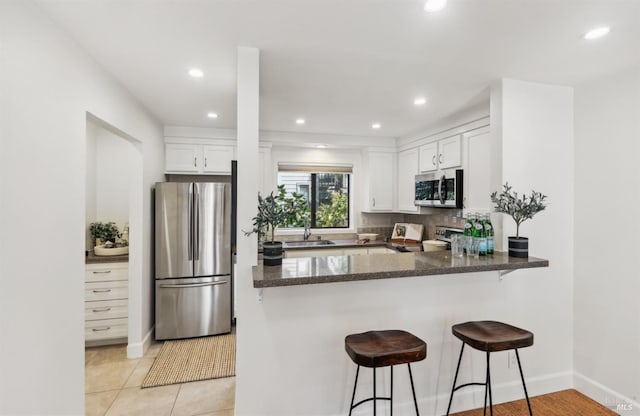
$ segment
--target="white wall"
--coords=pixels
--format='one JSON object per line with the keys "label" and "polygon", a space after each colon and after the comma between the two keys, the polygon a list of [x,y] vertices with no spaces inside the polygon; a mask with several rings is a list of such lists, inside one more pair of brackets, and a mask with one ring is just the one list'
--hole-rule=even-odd
{"label": "white wall", "polygon": [[638,298],[640,291],[637,251],[639,246],[640,224],[637,219],[640,205],[640,174],[638,170],[640,155],[640,67],[576,87],[575,194],[574,240],[575,248],[575,357],[576,385],[597,400],[611,405],[624,404],[624,398],[635,400],[635,412],[639,409],[640,387],[640,305]]}
{"label": "white wall", "polygon": [[[502,161],[501,182],[509,182],[516,191],[528,193],[533,189],[548,195],[548,208],[520,226],[521,235],[529,238],[529,255],[549,259],[550,265],[543,273],[520,270],[515,277],[508,279],[512,286],[509,292],[509,299],[516,302],[507,319],[515,324],[530,329],[535,335],[535,345],[528,349],[528,362],[541,374],[550,374],[572,370],[572,331],[573,325],[572,302],[573,251],[573,165],[573,92],[571,88],[504,79],[498,89],[501,102],[494,107],[502,111],[498,114],[492,114],[492,130],[496,119],[497,131],[501,133]],[[515,235],[515,224],[511,218],[503,217],[503,246],[507,247],[506,236]]]}
{"label": "white wall", "polygon": [[[140,233],[144,261],[141,274],[134,283],[147,298],[137,313],[139,324],[135,331],[140,340],[151,326],[151,225],[150,206],[151,183],[161,178],[163,154],[161,126],[123,88],[47,18],[34,3],[23,1],[1,1],[0,6],[0,41],[2,45],[0,72],[0,112],[2,131],[0,159],[0,193],[2,200],[0,207],[0,263],[3,289],[0,293],[0,331],[4,339],[0,361],[0,414],[84,414],[84,337],[83,294],[85,229],[85,192],[87,111],[141,141],[145,190],[143,228]],[[42,241],[53,241],[41,250]]]}
{"label": "white wall", "polygon": [[114,221],[122,231],[123,224],[129,220],[129,179],[131,175],[128,159],[128,155],[131,144],[124,139],[101,127],[98,138],[97,136],[95,173],[96,177],[96,216],[99,221]]}

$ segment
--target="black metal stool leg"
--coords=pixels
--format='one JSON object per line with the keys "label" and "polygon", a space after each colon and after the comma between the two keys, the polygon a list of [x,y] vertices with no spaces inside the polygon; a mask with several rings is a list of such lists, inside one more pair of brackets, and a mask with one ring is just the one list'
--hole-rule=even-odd
{"label": "black metal stool leg", "polygon": [[374,366],[373,371],[373,415],[376,416],[377,412],[376,411],[376,401],[377,403],[376,394],[376,369]]}
{"label": "black metal stool leg", "polygon": [[489,370],[489,366],[486,367],[485,376],[485,390],[484,401],[483,412],[483,416],[486,416],[487,399],[488,395],[489,377],[490,377]]}
{"label": "black metal stool leg", "polygon": [[417,402],[414,385],[412,375],[410,364],[411,363],[407,363],[408,367],[409,374],[411,386],[414,402],[415,407],[417,416],[419,416],[419,412]]}
{"label": "black metal stool leg", "polygon": [[527,402],[529,413],[530,416],[534,416],[533,415],[530,403],[526,386],[520,361],[518,350],[519,349],[515,349],[516,356],[518,363],[519,370],[522,382],[526,400]]}
{"label": "black metal stool leg", "polygon": [[351,416],[353,408],[354,408],[353,404],[354,402],[357,384],[359,372],[360,365],[358,365],[355,379],[354,386],[351,403],[350,405],[349,416]]}
{"label": "black metal stool leg", "polygon": [[390,416],[393,416],[393,365],[391,365],[390,368],[390,376],[391,380],[390,389]]}
{"label": "black metal stool leg", "polygon": [[455,375],[454,378],[452,389],[446,415],[447,416],[449,415],[456,384],[462,357],[464,349],[465,344],[463,341],[462,346],[460,352]]}
{"label": "black metal stool leg", "polygon": [[487,351],[487,384],[489,397],[490,415],[491,416],[493,416],[492,397],[491,383],[490,370],[490,352]]}

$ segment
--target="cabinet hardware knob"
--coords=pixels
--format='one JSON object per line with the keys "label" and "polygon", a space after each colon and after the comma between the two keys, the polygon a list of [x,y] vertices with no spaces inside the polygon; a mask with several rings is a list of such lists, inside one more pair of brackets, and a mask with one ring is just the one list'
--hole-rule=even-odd
{"label": "cabinet hardware knob", "polygon": [[432,159],[432,163],[435,167],[436,165],[436,157],[437,156],[433,155]]}
{"label": "cabinet hardware knob", "polygon": [[207,164],[207,159],[205,156],[204,162],[204,166],[206,169],[208,162]]}
{"label": "cabinet hardware knob", "polygon": [[375,199],[374,197],[373,199],[373,206],[374,208],[376,204]]}
{"label": "cabinet hardware knob", "polygon": [[111,273],[111,270],[108,270],[104,271],[93,271],[93,274],[106,274]]}
{"label": "cabinet hardware knob", "polygon": [[197,157],[194,157],[194,167],[197,167]]}
{"label": "cabinet hardware knob", "polygon": [[92,312],[96,313],[101,312],[107,312],[111,310],[111,308],[110,307],[107,307],[103,308],[97,308],[92,310]]}
{"label": "cabinet hardware knob", "polygon": [[99,289],[95,289],[94,288],[93,293],[107,293],[111,292],[111,289],[105,289],[97,290]]}
{"label": "cabinet hardware knob", "polygon": [[441,154],[440,153],[438,159],[440,164],[444,163],[442,157],[443,159],[443,155]]}

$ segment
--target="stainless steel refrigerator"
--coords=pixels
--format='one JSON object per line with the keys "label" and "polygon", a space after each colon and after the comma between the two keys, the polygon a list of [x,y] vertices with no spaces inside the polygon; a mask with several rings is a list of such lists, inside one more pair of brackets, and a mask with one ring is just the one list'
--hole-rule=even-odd
{"label": "stainless steel refrigerator", "polygon": [[230,184],[197,182],[191,183],[166,182],[155,184],[155,336],[157,340],[188,338],[231,332],[231,199]]}

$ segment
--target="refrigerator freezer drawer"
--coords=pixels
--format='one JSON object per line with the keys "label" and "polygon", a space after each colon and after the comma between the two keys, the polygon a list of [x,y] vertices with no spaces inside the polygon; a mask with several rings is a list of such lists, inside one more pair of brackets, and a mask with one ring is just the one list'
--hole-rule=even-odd
{"label": "refrigerator freezer drawer", "polygon": [[155,336],[157,340],[188,338],[225,333],[231,332],[230,275],[222,276],[176,279],[166,279],[156,280],[156,319]]}

